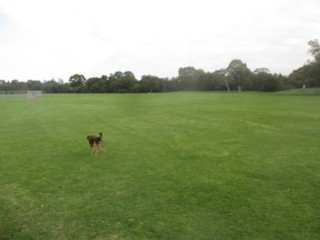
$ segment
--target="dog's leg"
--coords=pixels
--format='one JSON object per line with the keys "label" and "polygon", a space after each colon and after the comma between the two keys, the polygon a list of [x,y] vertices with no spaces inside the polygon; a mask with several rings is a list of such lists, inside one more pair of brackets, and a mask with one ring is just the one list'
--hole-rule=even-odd
{"label": "dog's leg", "polygon": [[91,156],[96,156],[96,144],[95,143],[91,145],[90,144],[91,150]]}
{"label": "dog's leg", "polygon": [[94,156],[94,146],[91,146],[91,156]]}
{"label": "dog's leg", "polygon": [[98,142],[96,145],[96,152],[98,153],[99,152],[100,144]]}
{"label": "dog's leg", "polygon": [[96,142],[93,146],[94,152],[94,156],[97,156],[98,150],[98,149]]}

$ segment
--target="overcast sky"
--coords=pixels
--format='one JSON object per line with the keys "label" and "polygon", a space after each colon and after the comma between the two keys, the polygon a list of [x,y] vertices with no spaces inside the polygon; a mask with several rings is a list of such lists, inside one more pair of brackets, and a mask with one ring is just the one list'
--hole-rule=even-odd
{"label": "overcast sky", "polygon": [[234,59],[241,59],[252,70],[261,67],[266,67],[273,73],[281,73],[287,75],[304,64],[311,56],[307,53],[309,40],[320,39],[320,0],[270,0],[266,1],[250,0],[123,0],[0,0],[0,79],[25,81],[30,80],[46,80],[62,78],[67,82],[71,75],[78,73],[87,77],[98,77],[119,71],[132,71],[138,79],[143,75],[153,75],[170,78],[178,75],[178,68],[190,66],[210,72],[226,67]]}

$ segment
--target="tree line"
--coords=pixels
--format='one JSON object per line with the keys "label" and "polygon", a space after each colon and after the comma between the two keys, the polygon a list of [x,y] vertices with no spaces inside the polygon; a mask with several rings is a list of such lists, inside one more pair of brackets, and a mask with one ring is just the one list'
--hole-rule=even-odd
{"label": "tree line", "polygon": [[104,75],[100,77],[92,77],[87,79],[81,74],[75,74],[70,77],[68,83],[59,83],[53,79],[53,80],[42,82],[38,80],[30,80],[26,82],[20,82],[17,80],[8,81],[0,80],[0,91],[10,91],[41,90],[50,93],[136,93],[159,92],[182,91],[217,91],[250,90],[270,92],[303,87],[320,87],[320,48],[318,40],[312,40],[308,42],[309,48],[308,52],[312,55],[313,59],[298,69],[293,71],[289,76],[284,76],[280,74],[273,74],[266,68],[259,68],[252,71],[239,59],[235,59],[231,61],[227,68],[214,71],[215,72],[208,72],[192,67],[183,67],[178,70],[178,76],[171,78],[162,78],[151,75],[143,75],[140,79],[136,79],[135,75],[130,71],[122,72],[118,71],[108,76]]}

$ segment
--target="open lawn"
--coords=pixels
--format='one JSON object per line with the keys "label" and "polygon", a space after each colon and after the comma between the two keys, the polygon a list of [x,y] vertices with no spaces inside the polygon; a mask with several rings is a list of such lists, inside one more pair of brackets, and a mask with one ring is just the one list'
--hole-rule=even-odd
{"label": "open lawn", "polygon": [[[45,95],[34,100],[18,99],[0,99],[0,239],[191,239],[285,239],[320,239],[320,97],[305,94],[221,93],[190,92],[186,93],[145,94],[125,94]],[[107,153],[99,152],[98,157],[91,157],[86,135],[91,132],[97,134],[102,130]]]}

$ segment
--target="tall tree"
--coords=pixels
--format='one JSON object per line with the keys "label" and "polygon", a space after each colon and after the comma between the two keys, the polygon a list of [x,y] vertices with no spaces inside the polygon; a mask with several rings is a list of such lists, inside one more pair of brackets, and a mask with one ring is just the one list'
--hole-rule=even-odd
{"label": "tall tree", "polygon": [[256,90],[269,92],[273,91],[277,91],[280,90],[280,83],[279,79],[276,75],[272,75],[268,70],[268,69],[263,68],[259,68],[254,71],[253,80],[253,89]]}
{"label": "tall tree", "polygon": [[219,84],[224,85],[225,85],[226,88],[229,93],[230,91],[230,86],[231,78],[228,74],[228,71],[225,69],[219,69],[221,70],[217,70],[213,73],[215,73],[219,80]]}
{"label": "tall tree", "polygon": [[27,90],[27,86],[26,82],[20,82],[17,80],[12,80],[10,86],[11,90],[10,88],[10,91],[23,91]]}
{"label": "tall tree", "polygon": [[317,39],[313,40],[310,40],[308,43],[308,44],[310,47],[311,48],[307,51],[313,56],[315,61],[318,62],[320,62],[320,47],[319,43]]}
{"label": "tall tree", "polygon": [[32,80],[28,80],[27,83],[28,90],[42,90],[42,85],[41,81]]}
{"label": "tall tree", "polygon": [[164,91],[164,80],[159,78],[159,77],[154,76],[150,75],[143,75],[141,78],[140,83],[141,91],[144,92],[160,92]]}
{"label": "tall tree", "polygon": [[48,93],[56,93],[67,92],[70,90],[65,87],[68,85],[64,85],[60,84],[53,79],[49,81],[48,81],[43,84],[43,90]]}
{"label": "tall tree", "polygon": [[70,86],[75,89],[78,90],[82,88],[83,88],[83,87],[86,83],[86,79],[83,75],[79,74],[75,74],[73,75],[69,78]]}
{"label": "tall tree", "polygon": [[121,82],[122,82],[123,89],[126,89],[126,92],[132,92],[132,90],[134,86],[137,81],[134,75],[131,71],[127,71],[123,73],[123,77]]}
{"label": "tall tree", "polygon": [[106,91],[106,83],[103,78],[93,77],[95,78],[90,78],[86,81],[87,91],[94,93],[102,93]]}
{"label": "tall tree", "polygon": [[235,59],[233,60],[232,60],[227,68],[228,75],[233,79],[235,84],[237,88],[242,89],[250,89],[251,87],[252,81],[251,83],[252,78],[252,74],[249,68],[247,68],[247,65],[240,60],[239,59]]}
{"label": "tall tree", "polygon": [[121,72],[122,71],[118,71],[113,74],[110,74],[109,78],[108,76],[107,91],[110,92],[116,92],[121,93],[132,92],[137,81],[134,75],[131,71]]}
{"label": "tall tree", "polygon": [[308,44],[311,48],[307,51],[314,57],[314,60],[294,71],[289,75],[289,83],[295,87],[301,87],[304,85],[308,87],[320,87],[320,48],[318,40],[312,40],[308,42]]}
{"label": "tall tree", "polygon": [[179,71],[178,81],[180,90],[196,90],[199,88],[199,84],[198,86],[200,76],[205,73],[204,71],[200,69],[198,70],[193,67],[183,67],[185,68],[180,68]]}

